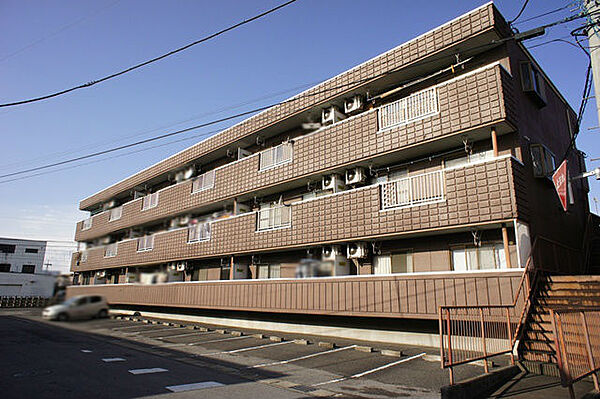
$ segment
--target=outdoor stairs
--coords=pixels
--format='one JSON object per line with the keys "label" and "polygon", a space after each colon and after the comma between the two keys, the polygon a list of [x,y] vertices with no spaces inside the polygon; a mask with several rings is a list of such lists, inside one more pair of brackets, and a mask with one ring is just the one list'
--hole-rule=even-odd
{"label": "outdoor stairs", "polygon": [[554,309],[580,307],[600,308],[600,275],[571,275],[567,276],[551,276],[545,277],[538,288],[524,333],[524,337],[519,348],[520,358],[527,369],[533,373],[558,376],[558,372],[553,329],[549,309]]}

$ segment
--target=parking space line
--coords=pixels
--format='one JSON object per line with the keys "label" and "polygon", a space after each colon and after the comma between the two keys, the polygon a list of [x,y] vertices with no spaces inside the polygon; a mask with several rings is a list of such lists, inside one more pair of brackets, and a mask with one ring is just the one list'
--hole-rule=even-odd
{"label": "parking space line", "polygon": [[283,341],[285,342],[280,342],[249,347],[233,350],[217,352],[202,354],[202,356],[214,355],[219,354],[227,354],[238,353],[253,350],[259,349],[272,346],[287,344],[293,343],[293,341]]}
{"label": "parking space line", "polygon": [[205,381],[205,382],[185,384],[181,385],[169,386],[164,387],[173,392],[182,392],[202,389],[222,386],[226,385],[215,381]]}
{"label": "parking space line", "polygon": [[248,368],[258,368],[270,366],[275,365],[285,364],[314,357],[326,354],[337,352],[344,350],[350,349],[356,347],[356,345],[351,345],[349,346],[335,349],[316,353],[287,360],[269,363],[265,363],[247,367]]}
{"label": "parking space line", "polygon": [[242,339],[253,338],[249,336],[235,336],[237,337],[232,337],[228,338],[220,339],[206,341],[202,341],[190,343],[186,344],[191,346],[195,345],[202,345],[202,344],[218,342],[234,340],[238,339]]}
{"label": "parking space line", "polygon": [[402,363],[410,361],[425,356],[426,354],[424,351],[423,353],[406,358],[393,362],[384,365],[379,367],[362,372],[348,377],[344,377],[323,382],[311,385],[314,387],[334,383],[344,381],[350,379],[360,378],[360,377],[382,370],[396,365]]}
{"label": "parking space line", "polygon": [[146,374],[163,372],[167,372],[169,370],[162,368],[148,368],[144,369],[131,369],[127,371],[130,373],[136,375]]}
{"label": "parking space line", "polygon": [[154,339],[160,339],[171,338],[188,336],[193,335],[200,335],[213,334],[217,332],[212,331],[210,332],[191,332],[182,334],[166,336],[154,337]]}
{"label": "parking space line", "polygon": [[125,359],[123,358],[116,357],[114,358],[103,358],[102,361],[105,362],[118,362],[125,361]]}

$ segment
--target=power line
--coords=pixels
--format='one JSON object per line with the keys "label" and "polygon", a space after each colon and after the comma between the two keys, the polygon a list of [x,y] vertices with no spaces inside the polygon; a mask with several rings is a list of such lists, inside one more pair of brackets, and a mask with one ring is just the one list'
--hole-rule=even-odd
{"label": "power line", "polygon": [[50,94],[30,99],[1,104],[0,107],[7,107],[31,103],[63,95],[76,90],[90,87],[125,74],[183,51],[198,44],[205,42],[232,30],[261,18],[287,6],[298,0],[289,0],[289,1],[250,18],[237,23],[210,35],[181,47],[123,70],[93,81]]}
{"label": "power line", "polygon": [[[291,102],[297,101],[303,98],[319,95],[329,91],[336,90],[342,88],[355,87],[363,83],[395,72],[400,69],[406,69],[419,66],[437,61],[444,58],[449,58],[452,56],[441,56],[418,62],[405,67],[398,66],[388,71],[369,77],[319,91],[297,96],[287,100],[264,106],[226,117],[183,129],[120,146],[97,152],[61,161],[11,173],[0,175],[0,178],[10,177],[71,163],[144,144],[212,125],[265,110],[280,105]],[[468,50],[474,50],[498,45],[514,38],[513,36],[497,40],[492,40],[488,43],[472,47]],[[582,14],[578,14],[567,18],[544,25],[540,28],[546,28],[573,21],[576,19],[586,17]],[[299,110],[300,111],[313,107],[309,105]],[[17,179],[12,179],[9,181],[14,181]],[[9,182],[5,181],[0,183]]]}
{"label": "power line", "polygon": [[509,21],[508,22],[509,27],[511,25],[516,21],[517,21],[520,16],[521,16],[529,2],[529,0],[525,0],[525,1],[522,7],[517,15],[513,20]]}
{"label": "power line", "polygon": [[517,25],[522,24],[526,22],[546,16],[550,15],[557,12],[564,10],[570,7],[571,5],[570,3],[564,6],[544,13],[525,19],[515,23],[513,23],[513,25]]}

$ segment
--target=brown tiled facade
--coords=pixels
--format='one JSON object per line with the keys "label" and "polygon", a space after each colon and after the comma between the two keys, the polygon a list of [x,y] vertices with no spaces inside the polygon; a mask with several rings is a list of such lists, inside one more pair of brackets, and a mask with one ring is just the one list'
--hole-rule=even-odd
{"label": "brown tiled facade", "polygon": [[[293,100],[269,109],[81,201],[80,208],[96,212],[104,202],[124,202],[120,219],[109,221],[110,210],[95,214],[88,229],[77,223],[76,240],[86,243],[87,249],[73,255],[72,270],[85,284],[70,288],[68,294],[91,293],[105,294],[112,304],[275,312],[434,319],[440,305],[511,304],[533,243],[540,236],[574,248],[580,247],[587,214],[587,187],[582,181],[573,184],[575,202],[566,214],[559,206],[550,178],[536,174],[532,148],[542,145],[556,157],[565,152],[575,130],[575,114],[525,48],[513,41],[502,17],[490,3],[296,96]],[[304,257],[321,259],[325,246],[339,245],[349,266],[347,273],[323,279],[294,280]],[[315,131],[301,130],[306,115],[333,104],[343,109],[343,101],[358,93],[364,99],[371,96],[359,113]],[[174,184],[173,173],[193,163],[214,171],[214,186],[192,193],[193,179]],[[261,152],[281,143],[291,144],[291,158],[269,169],[260,170]],[[321,178],[334,173],[342,176],[358,166],[365,174],[363,181],[343,184],[342,189],[321,190]],[[538,71],[545,87],[542,102],[523,87],[521,66],[525,63]],[[134,275],[173,271],[180,267],[179,280],[157,285],[125,284]],[[190,216],[189,224],[211,218],[209,235],[198,242],[188,243],[189,227],[175,227],[182,216]],[[263,229],[260,209],[284,205],[291,219]],[[157,206],[142,211],[143,198],[132,200],[131,190],[144,186],[159,197]],[[583,171],[582,155],[573,151],[568,157],[570,175]],[[241,142],[252,155],[236,160],[223,154]],[[389,127],[380,126],[383,110],[395,109],[393,117],[406,119]],[[435,91],[435,112],[420,102],[418,94]],[[138,252],[139,236],[154,235],[153,248]],[[365,253],[352,259],[345,248],[363,243]],[[463,67],[446,71],[458,55],[469,58]],[[384,269],[381,262],[397,257],[396,269]],[[265,275],[264,266],[277,266],[275,276]],[[247,267],[245,274],[234,275],[236,264]],[[262,134],[268,138],[266,147],[253,138]],[[106,254],[108,242],[117,254]],[[404,87],[407,79],[419,80]],[[386,203],[393,196],[399,203]]]}

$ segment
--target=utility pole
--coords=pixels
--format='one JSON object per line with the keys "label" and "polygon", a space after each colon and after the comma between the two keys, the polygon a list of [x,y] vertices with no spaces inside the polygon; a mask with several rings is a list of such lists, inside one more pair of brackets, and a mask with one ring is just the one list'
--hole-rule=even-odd
{"label": "utility pole", "polygon": [[591,58],[592,71],[594,84],[594,90],[598,119],[600,122],[600,51],[595,51],[600,49],[600,26],[595,26],[600,20],[600,0],[584,0],[584,7],[586,12],[589,16],[590,22],[595,25],[588,28],[587,34],[588,34],[589,51]]}

